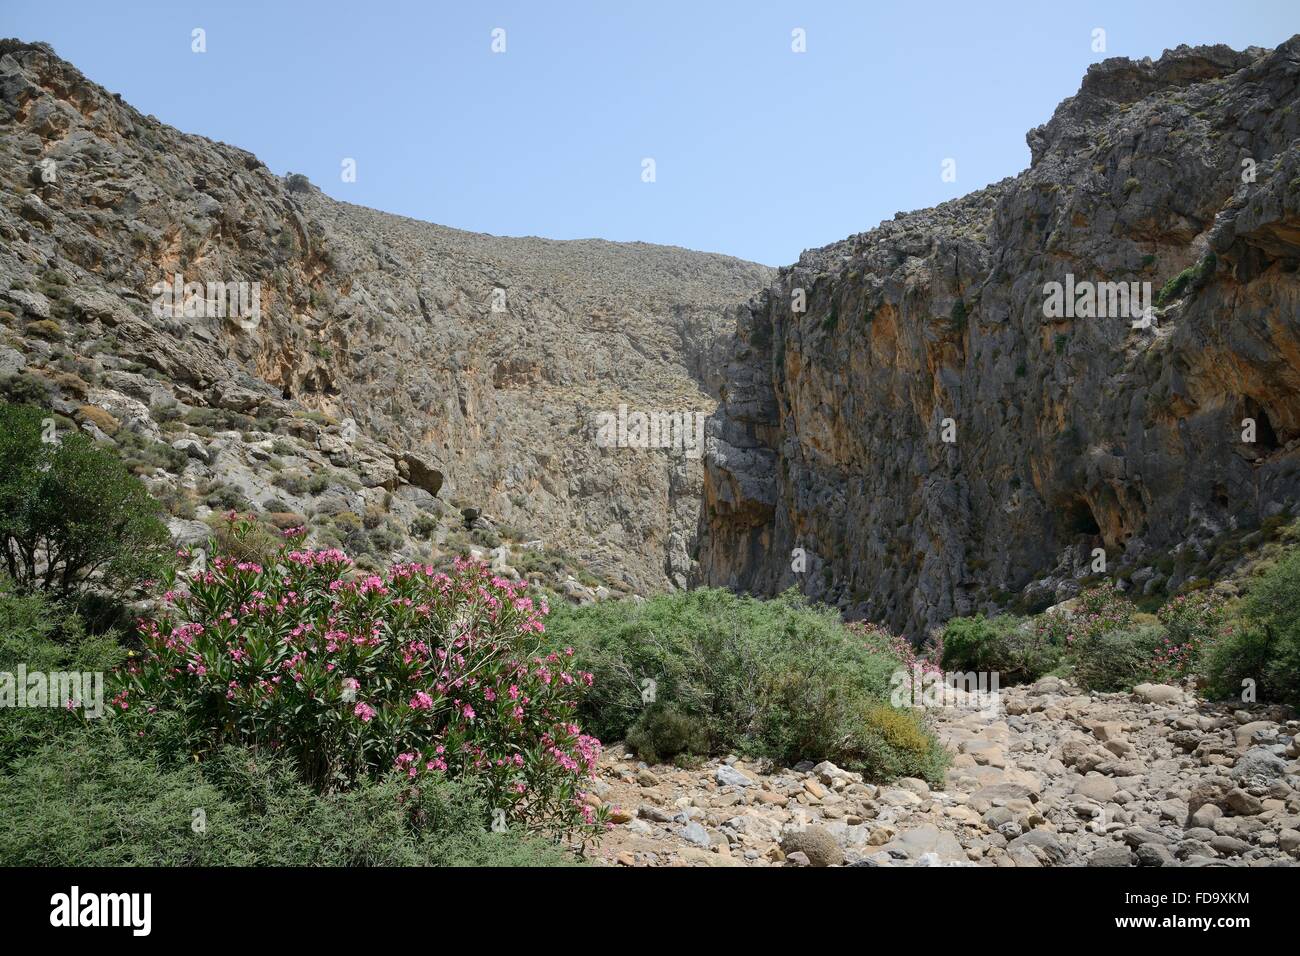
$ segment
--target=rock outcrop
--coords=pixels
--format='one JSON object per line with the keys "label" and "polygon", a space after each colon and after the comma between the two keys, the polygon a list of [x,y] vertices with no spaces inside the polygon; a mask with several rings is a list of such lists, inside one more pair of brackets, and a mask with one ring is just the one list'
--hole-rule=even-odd
{"label": "rock outcrop", "polygon": [[[301,445],[320,461],[291,454],[289,469],[337,468],[326,477],[357,515],[405,488],[415,503],[392,516],[400,533],[377,557],[390,560],[420,551],[406,532],[433,495],[459,509],[470,507],[576,555],[599,577],[623,589],[650,592],[684,584],[691,571],[701,492],[701,460],[657,450],[598,446],[593,417],[625,403],[633,410],[708,413],[714,408],[728,310],[767,284],[773,270],[724,256],[638,243],[501,238],[458,231],[334,201],[298,175],[276,177],[251,153],[173,129],[123,103],[42,44],[2,40],[0,61],[0,379],[38,379],[66,414],[87,405],[77,422],[109,440],[94,418],[116,419],[131,397],[133,419],[155,442],[160,409],[180,408],[167,437],[190,457],[149,476],[154,483],[189,489],[215,479],[259,506],[274,492],[286,506],[315,513],[318,496],[273,489],[265,467],[275,440]],[[242,303],[258,308],[185,308],[158,301],[179,274],[184,282],[214,283],[244,283]],[[220,449],[194,427],[225,430]]]}
{"label": "rock outcrop", "polygon": [[[709,423],[699,580],[765,594],[796,585],[809,595],[917,636],[950,616],[1015,604],[1034,610],[1070,596],[1104,553],[1105,570],[1141,593],[1171,591],[1195,576],[1218,576],[1300,499],[1300,36],[1273,50],[1179,47],[1154,62],[1111,59],[1090,68],[1079,92],[1028,137],[1033,164],[1020,175],[934,209],[900,215],[873,230],[804,255],[741,313],[719,409]],[[1049,282],[1099,295],[1054,310],[1045,291]]]}

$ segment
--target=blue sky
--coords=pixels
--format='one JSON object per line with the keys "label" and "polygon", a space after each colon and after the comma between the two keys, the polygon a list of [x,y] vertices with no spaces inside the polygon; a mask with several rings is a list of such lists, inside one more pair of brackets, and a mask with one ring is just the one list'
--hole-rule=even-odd
{"label": "blue sky", "polygon": [[[315,2],[140,0],[0,0],[0,35],[47,41],[91,78],[166,123],[249,149],[276,172],[299,171],[336,198],[455,227],[494,234],[649,241],[722,252],[774,265],[792,263],[801,251],[869,228],[898,211],[933,205],[1022,170],[1029,162],[1024,133],[1047,120],[1058,101],[1075,92],[1089,63],[1111,56],[1154,56],[1180,43],[1273,46],[1300,30],[1295,0],[1068,3],[676,2]],[[792,30],[806,30],[807,53],[792,53]],[[193,29],[205,30],[207,53],[191,52]],[[356,160],[356,182],[341,181],[343,158]],[[505,29],[505,53],[491,52],[493,29]],[[1106,30],[1106,53],[1093,52],[1093,29]],[[643,159],[655,160],[655,182],[642,182]],[[956,160],[956,181],[940,176],[946,158]]]}

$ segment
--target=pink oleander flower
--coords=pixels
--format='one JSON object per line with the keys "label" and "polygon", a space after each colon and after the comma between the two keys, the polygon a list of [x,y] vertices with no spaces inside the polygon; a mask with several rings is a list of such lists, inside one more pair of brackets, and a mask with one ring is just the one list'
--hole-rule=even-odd
{"label": "pink oleander flower", "polygon": [[[440,773],[484,787],[491,802],[530,827],[589,838],[605,827],[605,811],[575,804],[569,798],[596,765],[601,745],[574,720],[583,691],[594,678],[572,666],[573,649],[538,655],[536,638],[550,609],[524,585],[498,578],[483,563],[459,559],[452,575],[419,563],[398,564],[384,573],[357,573],[341,550],[305,550],[291,528],[278,553],[258,562],[217,555],[202,574],[178,573],[158,588],[169,598],[156,619],[138,622],[143,652],[120,668],[133,693],[110,691],[114,709],[133,734],[147,736],[162,718],[183,720],[195,736],[222,734],[237,742],[262,742],[272,752],[321,752],[323,765],[342,769],[345,787],[392,771],[415,783],[422,773]],[[214,691],[207,678],[220,675],[221,709],[193,705]],[[245,534],[254,524],[236,516],[231,535]]]}

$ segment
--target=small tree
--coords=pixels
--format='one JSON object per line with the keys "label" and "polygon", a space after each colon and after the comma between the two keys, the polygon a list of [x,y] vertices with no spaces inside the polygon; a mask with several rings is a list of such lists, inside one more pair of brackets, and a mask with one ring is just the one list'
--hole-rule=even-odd
{"label": "small tree", "polygon": [[171,539],[159,516],[162,507],[120,461],[80,433],[57,434],[51,413],[30,406],[0,405],[0,547],[7,572],[21,591],[42,590],[66,596],[92,578],[109,587],[135,583],[160,571]]}

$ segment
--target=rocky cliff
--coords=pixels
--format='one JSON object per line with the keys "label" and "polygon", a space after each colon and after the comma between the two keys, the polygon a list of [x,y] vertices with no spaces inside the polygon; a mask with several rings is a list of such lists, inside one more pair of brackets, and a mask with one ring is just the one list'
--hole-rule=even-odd
{"label": "rocky cliff", "polygon": [[[463,508],[502,528],[573,554],[602,582],[633,592],[683,585],[690,571],[700,498],[701,461],[655,449],[601,448],[594,439],[593,416],[627,403],[631,410],[711,411],[720,374],[718,338],[732,325],[725,312],[771,281],[771,269],[726,257],[646,244],[501,238],[453,230],[334,201],[299,176],[276,177],[251,153],[171,129],[88,80],[45,45],[4,39],[0,44],[0,370],[8,397],[47,401],[73,424],[124,447],[183,523],[232,505],[309,521],[381,563],[455,545]],[[213,310],[209,283],[235,283],[257,292],[255,320],[228,302]],[[157,301],[176,278],[205,285],[197,308]]]}
{"label": "rocky cliff", "polygon": [[[277,177],[248,152],[177,131],[127,106],[39,44],[0,40],[0,394],[50,404],[64,424],[116,444],[170,507],[179,538],[197,541],[214,511],[246,506],[283,525],[305,518],[320,538],[383,562],[464,550],[468,527],[481,545],[535,538],[583,565],[586,585],[643,593],[696,581],[767,593],[795,584],[812,596],[918,636],[950,615],[1009,606],[1037,608],[1069,596],[1090,574],[1117,574],[1126,589],[1155,598],[1225,572],[1296,509],[1300,444],[1300,37],[1276,49],[1179,48],[1154,61],[1107,60],[1090,69],[1079,92],[1028,137],[1033,163],[1017,177],[813,252],[780,272],[725,257],[641,244],[501,238],[462,232],[333,201],[300,176]],[[594,420],[624,404],[632,411],[711,412],[707,463],[662,449],[601,447]],[[257,288],[257,318],[211,309],[212,283]],[[205,285],[198,308],[158,303],[174,277]],[[529,562],[558,573],[565,561],[553,553]]]}
{"label": "rocky cliff", "polygon": [[[1042,606],[1072,595],[1082,579],[1103,569],[1138,594],[1158,595],[1225,571],[1300,502],[1300,41],[1298,36],[1275,50],[1179,47],[1153,62],[1111,59],[1090,68],[1079,91],[1028,137],[1033,163],[1020,175],[934,209],[899,215],[876,229],[804,255],[742,312],[717,414],[709,422],[699,580],[767,594],[794,584],[819,599],[918,636],[949,616],[1011,605]],[[1048,303],[1051,282],[1069,289],[1070,306]]]}

